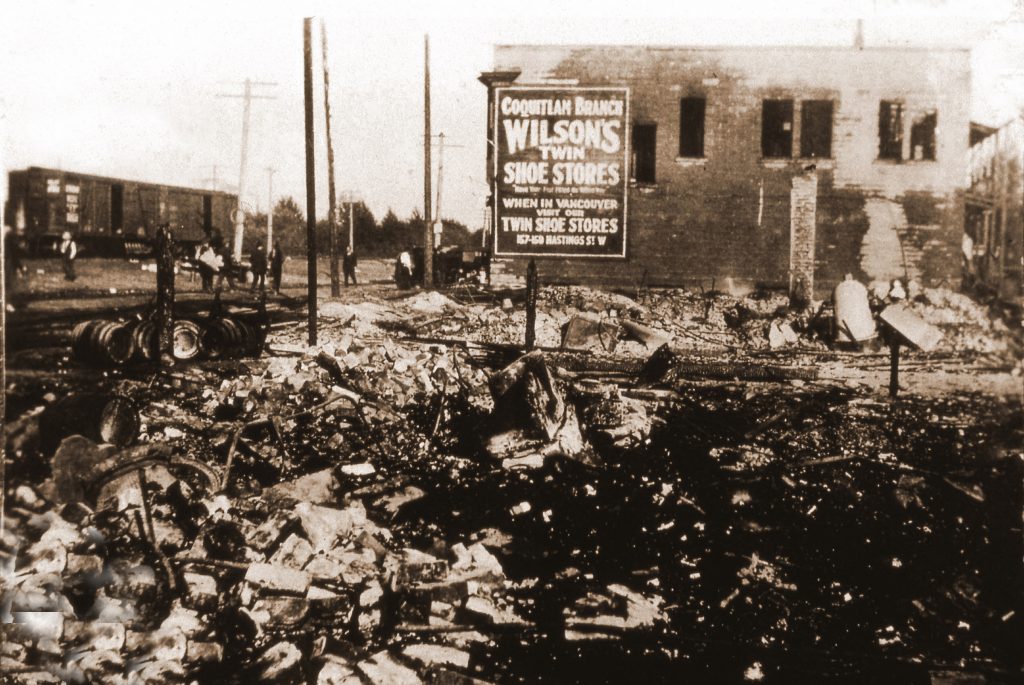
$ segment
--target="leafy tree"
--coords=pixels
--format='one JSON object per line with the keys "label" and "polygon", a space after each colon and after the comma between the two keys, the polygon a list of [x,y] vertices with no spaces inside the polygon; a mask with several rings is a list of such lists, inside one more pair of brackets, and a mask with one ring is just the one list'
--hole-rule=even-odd
{"label": "leafy tree", "polygon": [[[305,252],[306,247],[305,230],[305,218],[302,210],[296,201],[291,196],[280,198],[274,208],[274,224],[273,228],[275,241],[279,241],[285,253],[293,256]],[[267,222],[267,214],[260,212],[246,214],[246,238],[243,252],[248,255],[257,244],[266,244]]]}
{"label": "leafy tree", "polygon": [[441,242],[441,246],[455,245],[463,248],[467,250],[475,250],[480,249],[480,245],[481,237],[479,231],[470,231],[465,225],[458,221],[450,219],[442,219],[443,227]]}
{"label": "leafy tree", "polygon": [[[353,206],[353,219],[356,251],[361,257],[392,259],[407,247],[423,247],[425,222],[416,208],[407,220],[400,219],[391,208],[378,223],[370,209],[361,201]],[[294,257],[305,253],[306,247],[305,219],[301,208],[291,196],[280,199],[274,208],[274,234],[286,253]],[[479,233],[470,231],[462,222],[445,219],[441,242],[443,246],[455,245],[468,249],[477,249],[479,245]],[[248,254],[257,243],[265,243],[267,216],[263,213],[249,213],[246,218],[247,227],[245,253]],[[316,225],[318,253],[323,257],[329,256],[330,235],[328,219],[320,219]],[[348,205],[341,205],[338,229],[338,249],[343,252],[348,242]]]}

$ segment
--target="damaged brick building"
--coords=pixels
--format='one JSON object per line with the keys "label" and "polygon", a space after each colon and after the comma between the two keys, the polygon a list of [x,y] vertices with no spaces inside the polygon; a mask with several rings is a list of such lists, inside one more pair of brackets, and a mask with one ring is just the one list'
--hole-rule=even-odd
{"label": "damaged brick building", "polygon": [[1007,301],[1020,300],[1024,267],[1024,159],[1024,117],[1016,117],[998,129],[989,129],[977,124],[973,126],[968,165],[970,184],[966,200],[966,219],[964,240],[965,256],[970,255],[966,268],[967,285],[982,293],[991,293]]}
{"label": "damaged brick building", "polygon": [[[699,47],[496,45],[493,70],[479,76],[488,89],[488,175],[494,207],[498,111],[494,97],[502,87],[628,87],[628,182],[625,192],[626,255],[590,260],[545,257],[539,264],[546,280],[635,286],[639,284],[731,287],[802,287],[822,298],[847,272],[866,282],[898,278],[957,286],[961,273],[960,249],[964,223],[965,161],[969,142],[970,58],[969,50],[895,47]],[[522,274],[528,259],[519,256],[496,260],[500,268]]]}

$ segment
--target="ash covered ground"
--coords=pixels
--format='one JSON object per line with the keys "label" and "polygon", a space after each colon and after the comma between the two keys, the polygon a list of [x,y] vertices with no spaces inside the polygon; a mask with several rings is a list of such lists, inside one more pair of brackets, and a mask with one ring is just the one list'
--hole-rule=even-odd
{"label": "ash covered ground", "polygon": [[[626,295],[575,287],[542,287],[537,320],[540,370],[517,387],[561,401],[566,409],[546,447],[527,437],[530,420],[497,390],[493,378],[517,363],[526,319],[519,290],[396,293],[378,283],[321,303],[319,345],[306,347],[301,308],[272,325],[262,356],[104,369],[73,358],[66,338],[72,321],[45,341],[25,314],[21,347],[8,350],[2,666],[7,682],[619,683],[632,682],[776,682],[1007,683],[1020,681],[1022,476],[1019,329],[961,294],[937,289],[913,294],[911,308],[945,334],[935,352],[904,354],[901,394],[889,399],[887,353],[834,351],[813,314],[788,312],[781,296],[744,297],[668,290]],[[120,396],[139,410],[138,438],[114,448],[52,421],[69,394],[86,403]],[[582,316],[595,332],[581,351],[560,350],[562,328]],[[526,427],[509,444],[494,444],[517,420]],[[655,342],[629,333],[631,323],[657,331]]]}

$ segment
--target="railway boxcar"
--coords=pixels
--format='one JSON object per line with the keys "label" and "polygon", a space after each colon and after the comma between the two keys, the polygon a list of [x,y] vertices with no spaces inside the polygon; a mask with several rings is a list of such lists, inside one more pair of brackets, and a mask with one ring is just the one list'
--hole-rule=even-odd
{"label": "railway boxcar", "polygon": [[238,204],[236,195],[218,191],[174,186],[92,175],[35,166],[9,172],[9,189],[4,216],[5,224],[15,227],[32,253],[45,253],[57,242],[64,231],[71,232],[86,250],[83,255],[128,255],[147,252],[156,228],[165,222],[171,226],[176,239],[188,242],[198,241],[216,231],[229,233],[232,223],[231,216]]}

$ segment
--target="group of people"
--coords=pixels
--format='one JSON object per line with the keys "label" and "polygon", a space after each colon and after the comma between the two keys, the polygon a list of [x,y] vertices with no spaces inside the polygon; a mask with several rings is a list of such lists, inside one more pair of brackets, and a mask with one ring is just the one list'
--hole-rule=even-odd
{"label": "group of people", "polygon": [[[224,278],[228,280],[228,289],[236,288],[235,275],[237,267],[230,249],[219,235],[209,239],[204,239],[197,248],[195,256],[204,292],[222,289]],[[285,256],[279,241],[275,241],[268,256],[263,244],[258,244],[250,255],[250,270],[253,274],[252,291],[263,290],[266,286],[266,277],[269,269],[273,291],[279,295]]]}
{"label": "group of people", "polygon": [[[203,240],[197,247],[194,256],[201,279],[203,293],[223,288],[223,281],[227,279],[229,289],[236,288],[237,265],[233,257],[230,247],[218,233]],[[280,294],[285,255],[278,240],[274,242],[269,254],[262,244],[258,244],[250,255],[250,270],[253,275],[251,291],[263,290],[267,285],[267,276],[269,271],[273,293]],[[16,276],[25,272],[21,259],[21,247],[11,226],[4,226],[5,254],[5,283],[8,296],[8,307],[10,311],[10,295],[14,290]],[[80,249],[71,232],[64,231],[58,249],[65,280],[73,282],[77,277],[75,265]],[[348,244],[343,257],[343,266],[345,285],[358,285],[356,274],[357,256],[352,246]],[[410,276],[412,272],[412,260],[408,253],[404,253]]]}

